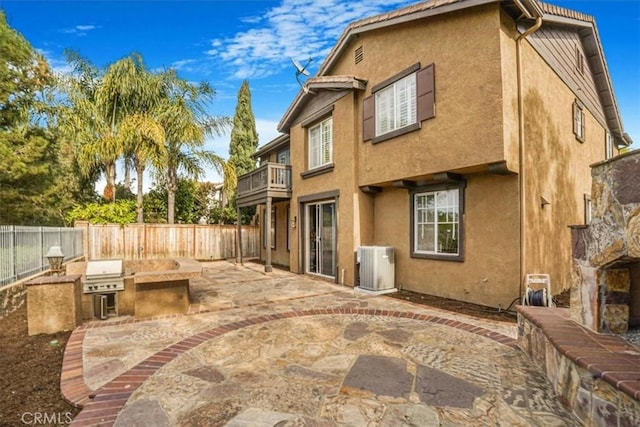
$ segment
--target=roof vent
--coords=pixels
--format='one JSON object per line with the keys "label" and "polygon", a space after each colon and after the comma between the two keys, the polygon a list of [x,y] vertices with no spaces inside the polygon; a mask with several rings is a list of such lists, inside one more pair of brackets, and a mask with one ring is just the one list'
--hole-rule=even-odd
{"label": "roof vent", "polygon": [[363,59],[363,48],[361,44],[355,51],[355,64],[356,64],[360,63]]}

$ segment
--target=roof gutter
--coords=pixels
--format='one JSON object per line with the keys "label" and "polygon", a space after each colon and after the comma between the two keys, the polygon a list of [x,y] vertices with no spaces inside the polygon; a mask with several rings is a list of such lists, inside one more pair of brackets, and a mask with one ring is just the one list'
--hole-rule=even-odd
{"label": "roof gutter", "polygon": [[527,254],[525,225],[526,209],[526,185],[525,164],[526,155],[524,124],[524,108],[523,93],[521,44],[524,39],[539,29],[542,25],[542,12],[534,0],[514,0],[514,2],[527,19],[535,19],[535,23],[516,38],[517,95],[518,105],[518,132],[519,154],[519,174],[520,216],[519,226],[520,248],[520,258],[519,299],[523,294],[523,287],[524,279],[527,269],[526,258]]}

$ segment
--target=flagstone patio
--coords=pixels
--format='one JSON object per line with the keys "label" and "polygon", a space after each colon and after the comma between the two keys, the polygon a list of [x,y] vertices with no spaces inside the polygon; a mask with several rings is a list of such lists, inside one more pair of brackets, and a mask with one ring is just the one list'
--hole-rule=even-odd
{"label": "flagstone patio", "polygon": [[367,295],[318,279],[278,270],[266,275],[256,263],[239,266],[227,262],[205,263],[202,277],[192,282],[192,295],[198,302],[191,305],[189,314],[145,319],[122,318],[86,324],[75,330],[68,344],[62,376],[62,391],[69,400],[84,407],[72,426],[153,424],[159,426],[202,425],[254,426],[317,425],[438,425],[582,425],[559,401],[544,374],[516,347],[516,324],[489,321],[384,297]]}

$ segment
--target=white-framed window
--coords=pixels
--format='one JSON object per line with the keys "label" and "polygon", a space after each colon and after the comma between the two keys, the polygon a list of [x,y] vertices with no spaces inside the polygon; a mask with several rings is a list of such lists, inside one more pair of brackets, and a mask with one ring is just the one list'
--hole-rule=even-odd
{"label": "white-framed window", "polygon": [[463,188],[454,188],[413,193],[412,210],[412,256],[446,259],[462,260],[461,246],[462,242],[461,233],[461,204]]}
{"label": "white-framed window", "polygon": [[280,164],[290,165],[290,148],[286,148],[282,150],[277,152],[276,157],[276,162]]}
{"label": "white-framed window", "polygon": [[609,131],[605,130],[605,159],[610,159],[614,157],[614,150],[613,137]]}
{"label": "white-framed window", "polygon": [[413,124],[417,122],[416,81],[416,73],[412,73],[375,93],[375,136],[379,136]]}
{"label": "white-framed window", "polygon": [[313,169],[332,163],[332,117],[330,117],[309,128],[308,139],[308,169]]}
{"label": "white-framed window", "polygon": [[371,89],[371,95],[363,99],[362,110],[362,141],[370,141],[375,144],[401,136],[422,129],[422,123],[436,117],[435,88],[435,63],[421,67],[420,63],[416,63],[375,85]]}
{"label": "white-framed window", "polygon": [[585,115],[582,106],[576,101],[573,105],[573,131],[575,135],[577,140],[584,143],[585,137]]}

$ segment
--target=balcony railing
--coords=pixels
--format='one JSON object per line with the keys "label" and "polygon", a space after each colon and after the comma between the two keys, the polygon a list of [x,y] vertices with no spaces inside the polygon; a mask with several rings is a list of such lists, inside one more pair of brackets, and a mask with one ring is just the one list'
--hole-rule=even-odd
{"label": "balcony railing", "polygon": [[253,171],[238,177],[237,196],[238,201],[248,201],[270,196],[287,198],[291,197],[291,166],[277,163],[266,163]]}

